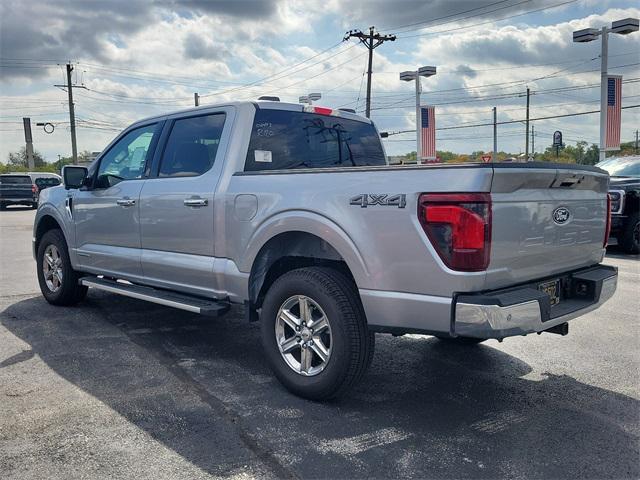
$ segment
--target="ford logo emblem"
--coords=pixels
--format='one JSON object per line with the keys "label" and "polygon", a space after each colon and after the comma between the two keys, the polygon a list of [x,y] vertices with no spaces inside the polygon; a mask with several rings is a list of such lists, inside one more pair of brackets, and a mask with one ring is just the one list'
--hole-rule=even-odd
{"label": "ford logo emblem", "polygon": [[553,212],[552,217],[554,222],[559,225],[564,224],[568,222],[570,218],[570,211],[565,207],[557,207]]}

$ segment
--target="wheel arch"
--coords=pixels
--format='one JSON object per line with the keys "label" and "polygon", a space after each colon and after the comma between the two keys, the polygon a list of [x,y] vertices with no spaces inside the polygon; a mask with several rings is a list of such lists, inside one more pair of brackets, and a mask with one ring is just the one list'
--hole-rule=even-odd
{"label": "wheel arch", "polygon": [[36,226],[34,230],[34,255],[38,250],[40,241],[45,234],[49,231],[54,229],[58,229],[62,231],[63,235],[66,237],[64,230],[61,223],[54,216],[50,214],[43,214],[37,221]]}

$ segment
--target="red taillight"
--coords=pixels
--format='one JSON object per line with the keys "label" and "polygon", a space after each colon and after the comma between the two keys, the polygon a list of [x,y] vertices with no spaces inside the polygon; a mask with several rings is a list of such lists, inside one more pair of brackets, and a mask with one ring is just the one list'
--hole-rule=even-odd
{"label": "red taillight", "polygon": [[606,220],[605,235],[603,243],[603,247],[606,248],[608,243],[608,239],[610,234],[611,226],[611,208],[612,198],[610,194],[607,194],[607,213]]}
{"label": "red taillight", "polygon": [[38,188],[37,185],[33,184],[32,183],[31,189],[34,194],[38,192]]}
{"label": "red taillight", "polygon": [[333,111],[332,109],[324,107],[313,107],[313,109],[314,113],[324,115],[332,115]]}
{"label": "red taillight", "polygon": [[443,261],[450,269],[461,271],[479,271],[486,270],[489,264],[491,240],[491,196],[487,193],[435,194],[420,194],[418,216],[423,228],[432,244]]}

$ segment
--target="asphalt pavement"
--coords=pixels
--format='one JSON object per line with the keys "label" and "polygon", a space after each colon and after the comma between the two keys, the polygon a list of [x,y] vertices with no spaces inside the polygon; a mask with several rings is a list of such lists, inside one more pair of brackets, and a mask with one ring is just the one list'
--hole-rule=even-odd
{"label": "asphalt pavement", "polygon": [[258,324],[245,324],[240,308],[217,320],[106,293],[90,291],[86,301],[74,308],[51,307],[40,296],[30,249],[33,211],[14,207],[0,213],[0,475],[3,479],[146,478],[152,479],[249,478],[626,478],[640,478],[640,258],[611,251],[605,262],[619,268],[618,292],[600,309],[570,323],[569,336],[545,334],[488,342],[476,347],[451,346],[430,337],[377,335],[374,361],[363,382],[344,399],[328,403],[307,402],[286,392],[269,372],[261,353]]}

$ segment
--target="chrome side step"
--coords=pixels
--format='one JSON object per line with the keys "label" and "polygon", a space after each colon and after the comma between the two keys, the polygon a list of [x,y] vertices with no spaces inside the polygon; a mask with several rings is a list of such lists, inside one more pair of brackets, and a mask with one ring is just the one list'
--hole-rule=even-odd
{"label": "chrome side step", "polygon": [[224,302],[157,289],[103,278],[93,277],[83,277],[78,281],[81,285],[109,292],[166,306],[172,307],[207,316],[217,316],[227,312],[231,308],[229,304]]}

